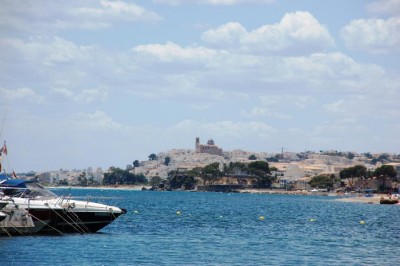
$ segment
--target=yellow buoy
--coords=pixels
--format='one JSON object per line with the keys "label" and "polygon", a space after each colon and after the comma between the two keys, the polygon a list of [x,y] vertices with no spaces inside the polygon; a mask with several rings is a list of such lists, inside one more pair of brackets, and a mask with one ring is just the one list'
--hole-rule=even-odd
{"label": "yellow buoy", "polygon": [[366,221],[362,220],[361,219],[360,224],[365,224],[365,222]]}
{"label": "yellow buoy", "polygon": [[315,222],[317,220],[312,218],[308,220],[311,222]]}
{"label": "yellow buoy", "polygon": [[140,212],[136,210],[135,209],[134,213],[137,214]]}
{"label": "yellow buoy", "polygon": [[176,215],[181,215],[181,213],[182,212],[178,211],[177,210]]}
{"label": "yellow buoy", "polygon": [[265,220],[265,217],[264,216],[260,216],[259,219],[260,220]]}

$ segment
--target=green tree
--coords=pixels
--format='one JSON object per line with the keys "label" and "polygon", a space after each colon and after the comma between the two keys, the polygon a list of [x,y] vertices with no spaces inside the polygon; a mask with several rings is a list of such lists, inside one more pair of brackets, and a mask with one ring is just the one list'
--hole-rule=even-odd
{"label": "green tree", "polygon": [[229,165],[224,164],[224,174],[227,175],[236,175],[242,173],[247,172],[247,167],[244,163],[238,162],[230,162]]}
{"label": "green tree", "polygon": [[89,177],[87,182],[88,186],[96,186],[100,184],[96,181],[95,181],[93,176],[91,176]]}
{"label": "green tree", "polygon": [[136,175],[131,173],[127,170],[123,170],[119,168],[112,167],[110,170],[112,171],[104,174],[103,184],[108,185],[115,185],[120,184],[133,185],[139,183],[143,184],[148,182],[144,175],[140,174]]}
{"label": "green tree", "polygon": [[153,153],[148,156],[150,161],[158,160],[157,159],[157,158],[156,154]]}
{"label": "green tree", "polygon": [[253,154],[249,156],[248,159],[251,160],[255,160],[258,158]]}
{"label": "green tree", "polygon": [[346,168],[340,171],[339,176],[340,174],[340,179],[348,179],[349,181],[350,188],[354,186],[354,178],[363,179],[365,180],[367,177],[367,170],[365,166],[361,165],[357,165],[352,167]]}
{"label": "green tree", "polygon": [[64,180],[59,180],[58,185],[61,186],[69,186],[69,184],[67,180],[68,179],[62,179]]}
{"label": "green tree", "polygon": [[383,163],[387,161],[391,161],[389,154],[384,154],[386,153],[382,154],[378,157],[378,161],[382,162]]}
{"label": "green tree", "polygon": [[86,177],[86,173],[84,172],[80,174],[77,179],[79,187],[80,186],[86,187],[88,184],[88,182]]}
{"label": "green tree", "polygon": [[377,177],[378,179],[382,180],[382,185],[380,189],[380,190],[385,191],[386,189],[385,180],[389,178],[389,179],[394,180],[397,176],[397,172],[392,165],[381,165],[383,166],[376,168],[373,174],[373,175]]}
{"label": "green tree", "polygon": [[391,159],[389,155],[387,154],[382,154],[377,158],[372,158],[371,163],[371,164],[376,165],[377,162],[386,163],[391,161]]}
{"label": "green tree", "polygon": [[202,180],[203,178],[204,183],[212,183],[217,180],[221,177],[223,176],[223,171],[222,173],[219,169],[219,163],[217,162],[205,166],[202,170],[201,175]]}
{"label": "green tree", "polygon": [[278,168],[274,167],[270,167],[270,171],[272,172],[273,171],[277,172],[278,170],[279,172]]}
{"label": "green tree", "polygon": [[189,171],[183,171],[173,170],[175,171],[170,171],[168,174],[167,184],[169,188],[174,189],[180,189],[182,188],[186,190],[190,190],[195,188],[196,182],[196,181],[193,175],[191,175],[195,172]]}
{"label": "green tree", "polygon": [[341,179],[354,178],[361,178],[365,179],[367,175],[367,170],[365,166],[361,165],[357,165],[352,167],[346,168],[340,171],[340,177]]}
{"label": "green tree", "polygon": [[196,167],[187,171],[187,175],[194,177],[199,177],[201,176],[202,168],[200,167]]}
{"label": "green tree", "polygon": [[168,166],[171,160],[172,159],[168,156],[166,157],[165,158],[164,165]]}
{"label": "green tree", "polygon": [[336,180],[334,175],[330,175],[322,174],[314,177],[313,177],[309,183],[311,187],[315,188],[332,189],[334,185],[338,180]]}
{"label": "green tree", "polygon": [[248,164],[248,171],[249,173],[257,178],[257,182],[255,185],[260,188],[265,188],[270,187],[272,183],[275,179],[276,178],[275,176],[271,176],[270,173],[269,165],[267,162],[263,161],[256,161]]}
{"label": "green tree", "polygon": [[136,159],[133,163],[134,168],[135,167],[139,167],[140,165],[139,161],[137,160]]}
{"label": "green tree", "polygon": [[248,164],[248,168],[251,170],[260,170],[266,173],[269,173],[270,171],[268,162],[262,161],[256,161]]}
{"label": "green tree", "polygon": [[364,152],[364,156],[368,158],[368,159],[372,159],[373,157],[370,152],[366,152],[365,154]]}
{"label": "green tree", "polygon": [[377,168],[374,172],[374,175],[378,177],[380,176],[384,176],[388,178],[393,179],[397,176],[397,172],[392,165],[382,165],[382,166]]}
{"label": "green tree", "polygon": [[275,157],[270,157],[265,159],[269,162],[279,162],[279,157],[278,159],[275,155]]}

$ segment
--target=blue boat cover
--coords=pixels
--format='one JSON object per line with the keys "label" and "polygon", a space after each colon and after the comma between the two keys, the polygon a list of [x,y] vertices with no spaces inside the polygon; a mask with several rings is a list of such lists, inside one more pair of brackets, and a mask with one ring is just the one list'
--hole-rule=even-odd
{"label": "blue boat cover", "polygon": [[0,181],[5,180],[11,178],[11,176],[4,173],[0,173]]}
{"label": "blue boat cover", "polygon": [[25,186],[26,180],[16,179],[9,179],[7,180],[6,180],[2,182],[1,182],[0,186],[11,187],[21,187],[23,188],[27,186]]}

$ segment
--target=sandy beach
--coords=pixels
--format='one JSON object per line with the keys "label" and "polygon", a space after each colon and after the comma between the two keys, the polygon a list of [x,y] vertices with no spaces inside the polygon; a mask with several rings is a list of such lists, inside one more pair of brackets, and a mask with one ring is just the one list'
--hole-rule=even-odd
{"label": "sandy beach", "polygon": [[[336,201],[347,202],[361,203],[372,204],[380,204],[380,200],[383,198],[385,199],[389,199],[389,196],[386,194],[374,194],[374,196],[372,197],[356,196],[358,197],[345,197],[336,199]],[[400,205],[400,203],[395,204],[398,205]]]}
{"label": "sandy beach", "polygon": [[359,203],[374,204],[380,204],[380,200],[383,195],[375,195],[377,196],[369,197],[360,196],[352,197],[344,197],[335,199],[336,201],[347,202]]}
{"label": "sandy beach", "polygon": [[[339,194],[335,195],[337,196],[333,196],[335,201],[344,202],[358,203],[371,204],[380,204],[381,197],[387,199],[390,197],[386,194],[375,194],[371,197],[366,197],[360,194],[354,194],[350,196],[346,196]],[[299,191],[284,191],[280,190],[260,189],[244,189],[238,191],[241,193],[251,193],[274,194],[297,195],[306,195],[313,196],[311,195],[324,196],[332,196],[326,192],[321,192]]]}

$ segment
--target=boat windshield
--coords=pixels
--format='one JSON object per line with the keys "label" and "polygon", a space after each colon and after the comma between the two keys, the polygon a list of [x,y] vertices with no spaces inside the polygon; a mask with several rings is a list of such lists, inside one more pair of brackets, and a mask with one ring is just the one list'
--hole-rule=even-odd
{"label": "boat windshield", "polygon": [[29,197],[34,197],[53,198],[58,196],[49,190],[47,189],[46,189],[39,184],[34,182],[30,183],[26,183],[27,191],[26,189],[25,194]]}
{"label": "boat windshield", "polygon": [[35,182],[27,182],[20,186],[14,187],[10,186],[6,187],[1,187],[0,191],[2,195],[7,196],[13,197],[34,198],[53,198],[57,197],[57,195],[41,186],[41,185]]}

